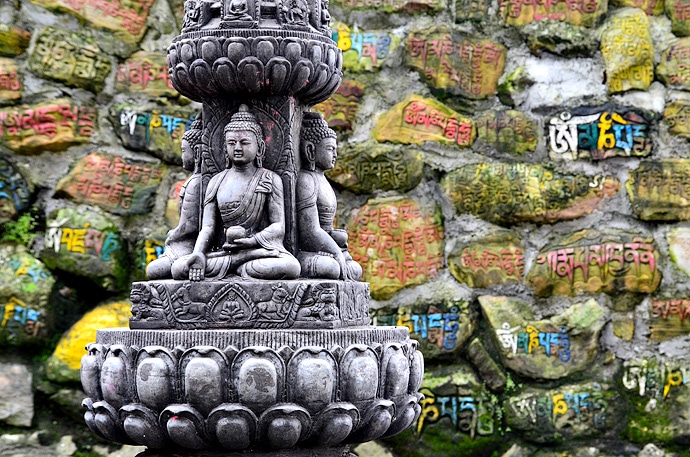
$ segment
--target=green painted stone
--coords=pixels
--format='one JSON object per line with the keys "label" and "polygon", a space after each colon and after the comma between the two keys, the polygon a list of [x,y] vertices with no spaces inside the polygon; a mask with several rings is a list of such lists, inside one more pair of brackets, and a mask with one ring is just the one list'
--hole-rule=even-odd
{"label": "green painted stone", "polygon": [[595,438],[619,427],[625,420],[619,394],[610,385],[593,382],[587,382],[580,384],[571,384],[551,389],[529,388],[519,395],[512,396],[505,401],[504,408],[506,424],[524,439],[538,443],[551,443],[568,442],[580,438]]}
{"label": "green painted stone", "polygon": [[632,205],[633,212],[639,219],[647,221],[677,221],[690,219],[690,179],[690,160],[684,159],[665,159],[655,161],[641,162],[637,169],[629,171],[629,177],[625,186]]}
{"label": "green painted stone", "polygon": [[668,127],[669,133],[679,136],[683,138],[690,139],[690,101],[684,100],[678,100],[668,103],[666,106],[664,114],[664,119]]}
{"label": "green painted stone", "polygon": [[456,0],[455,9],[455,22],[459,23],[466,21],[483,22],[488,19],[488,9],[491,3],[489,0]]}
{"label": "green painted stone", "polygon": [[406,192],[416,187],[422,179],[424,163],[420,153],[409,148],[380,144],[361,144],[349,147],[342,153],[338,153],[338,159],[334,168],[326,173],[327,177],[332,181],[355,193],[372,193],[376,190],[394,190],[400,192]]}
{"label": "green painted stone", "polygon": [[457,355],[463,352],[461,348],[477,327],[477,316],[466,301],[449,301],[433,305],[416,305],[411,307],[383,308],[371,311],[373,325],[394,326],[404,326],[409,328],[411,338],[419,341],[419,349],[424,353],[425,363],[452,354]]}
{"label": "green painted stone", "polygon": [[672,27],[672,32],[677,36],[685,37],[690,35],[690,0],[666,0],[664,8],[667,16],[671,21]]}
{"label": "green painted stone", "polygon": [[431,13],[443,10],[447,5],[445,0],[332,0],[332,5],[343,8],[345,10],[360,10],[365,9],[383,13],[402,12],[410,14],[423,13]]}
{"label": "green painted stone", "polygon": [[[621,7],[630,7],[642,9],[647,15],[652,16],[657,16],[664,13],[665,0],[616,0],[611,0],[611,5]],[[667,1],[674,1],[672,0],[666,0]]]}
{"label": "green painted stone", "polygon": [[0,144],[18,153],[27,154],[39,154],[47,150],[53,151],[66,149],[70,146],[89,142],[98,128],[98,114],[95,107],[79,105],[69,98],[60,98],[55,100],[32,105],[24,105],[0,109]]}
{"label": "green painted stone", "polygon": [[322,113],[330,128],[338,130],[351,130],[354,123],[356,114],[365,89],[364,85],[353,80],[343,80],[337,91],[327,100],[313,107],[312,110]]}
{"label": "green painted stone", "polygon": [[642,10],[621,10],[608,18],[602,33],[600,49],[605,63],[606,79],[609,94],[622,92],[634,89],[647,90],[654,79],[654,49],[648,17]]}
{"label": "green painted stone", "polygon": [[0,345],[10,344],[19,345],[27,343],[48,342],[53,336],[54,316],[49,305],[50,294],[56,281],[42,262],[33,257],[24,246],[11,244],[0,244],[0,317]]}
{"label": "green painted stone", "polygon": [[457,243],[448,257],[448,264],[451,274],[460,282],[474,288],[486,288],[495,286],[519,283],[524,280],[524,258],[525,248],[523,244],[514,233],[510,232],[499,231],[489,236],[467,243]]}
{"label": "green painted stone", "polygon": [[498,0],[498,14],[507,24],[515,26],[523,26],[534,22],[547,20],[565,22],[570,24],[588,27],[595,27],[599,18],[607,12],[608,0],[577,0],[569,2],[540,2],[528,3],[517,0]]}
{"label": "green painted stone", "polygon": [[590,28],[565,22],[550,20],[534,21],[520,29],[521,34],[525,35],[527,40],[527,44],[531,52],[538,55],[545,51],[554,54],[566,57],[589,57],[595,53],[599,45],[596,32]]}
{"label": "green painted stone", "polygon": [[115,127],[115,131],[125,147],[132,150],[147,152],[167,162],[181,164],[181,146],[183,133],[189,128],[196,117],[198,112],[192,109],[163,107],[148,104],[143,106],[124,103],[112,106],[110,111],[111,119]]}
{"label": "green painted stone", "polygon": [[346,24],[338,22],[331,25],[333,40],[343,52],[343,70],[354,72],[367,72],[376,71],[383,67],[393,53],[401,44],[401,38],[385,30],[375,31],[359,31],[356,27],[354,31]]}
{"label": "green painted stone", "polygon": [[0,58],[0,102],[12,102],[21,98],[23,89],[22,77],[18,70],[18,67],[14,59]]}
{"label": "green painted stone", "polygon": [[9,161],[0,156],[0,224],[4,224],[16,218],[20,212],[27,210],[30,204],[30,199],[32,191],[32,187],[20,171]]}
{"label": "green painted stone", "polygon": [[607,104],[602,106],[592,107],[581,107],[564,111],[548,120],[548,138],[549,154],[552,159],[571,160],[585,159],[592,160],[599,160],[615,157],[644,157],[650,155],[653,150],[652,135],[655,129],[654,121],[655,115],[649,111]]}
{"label": "green painted stone", "polygon": [[127,327],[129,322],[131,303],[127,301],[121,301],[102,304],[87,313],[66,332],[62,336],[53,353],[46,363],[46,373],[48,378],[55,382],[78,382],[80,377],[81,358],[86,355],[85,346],[96,341],[96,331],[102,329]]}
{"label": "green painted stone", "polygon": [[536,320],[527,304],[516,298],[502,296],[480,296],[479,301],[482,313],[490,327],[491,339],[499,354],[503,365],[522,376],[537,379],[560,379],[589,368],[597,356],[599,336],[606,322],[605,309],[592,299],[580,304],[573,304],[560,314],[547,319]]}
{"label": "green painted stone", "polygon": [[12,57],[20,55],[28,48],[31,38],[31,33],[28,31],[15,26],[11,24],[0,23],[0,55]]}
{"label": "green painted stone", "polygon": [[372,131],[372,135],[378,142],[389,142],[407,144],[422,144],[427,141],[435,141],[445,145],[466,148],[470,147],[476,138],[476,131],[473,120],[463,116],[435,99],[424,98],[413,94],[380,116]]}
{"label": "green painted stone", "polygon": [[441,216],[440,208],[436,207],[429,211],[413,199],[401,197],[387,197],[368,200],[366,205],[353,211],[347,225],[347,231],[349,235],[349,251],[355,261],[359,262],[363,269],[363,280],[370,283],[371,296],[376,299],[384,300],[390,298],[403,288],[422,284],[437,276],[443,265],[443,244],[444,232]]}
{"label": "green painted stone", "polygon": [[96,92],[101,91],[111,70],[111,62],[107,55],[102,51],[93,37],[64,30],[48,27],[42,30],[36,41],[36,45],[29,59],[29,69],[40,77],[55,80],[70,86],[82,88]]}
{"label": "green painted stone", "polygon": [[434,89],[453,95],[458,95],[471,99],[483,99],[493,95],[496,91],[499,79],[503,73],[506,57],[506,47],[487,38],[472,36],[445,26],[436,26],[425,30],[417,30],[410,33],[406,42],[405,63],[410,67],[420,73],[421,77]]}
{"label": "green painted stone", "polygon": [[445,193],[455,205],[458,213],[469,213],[496,224],[507,225],[524,222],[531,222],[541,224],[576,219],[593,211],[605,196],[612,196],[619,190],[619,183],[614,177],[577,175],[561,173],[549,167],[533,164],[479,163],[464,166],[449,173],[441,180],[441,186]]}
{"label": "green painted stone", "polygon": [[33,3],[52,10],[65,11],[74,15],[91,26],[112,31],[116,38],[127,43],[138,44],[146,32],[146,24],[149,12],[155,0],[140,0],[136,1],[124,0],[95,1],[91,0],[29,0]]}
{"label": "green painted stone", "polygon": [[119,64],[116,75],[115,84],[115,89],[117,92],[140,93],[144,93],[152,97],[169,97],[173,98],[179,96],[177,90],[173,87],[170,79],[167,61],[167,55],[162,52],[154,52],[138,51],[130,56],[124,63]]}
{"label": "green painted stone", "polygon": [[477,130],[478,139],[492,145],[499,151],[514,154],[522,154],[526,152],[532,152],[536,150],[538,139],[538,123],[521,111],[513,110],[492,110],[490,111],[485,111],[474,118],[474,120]]}
{"label": "green painted stone", "polygon": [[690,67],[687,63],[690,58],[690,38],[683,38],[674,42],[666,49],[661,54],[660,60],[656,68],[656,75],[664,84],[675,89],[690,90]]}
{"label": "green painted stone", "polygon": [[385,444],[398,456],[429,457],[444,457],[456,455],[481,456],[490,456],[500,448],[504,441],[504,431],[501,424],[501,411],[498,399],[490,394],[468,364],[458,362],[433,369],[426,369],[421,391],[425,398],[420,401],[421,413],[415,425],[410,430],[385,440]]}
{"label": "green painted stone", "polygon": [[687,375],[687,360],[659,357],[647,359],[633,359],[625,362],[622,375],[622,384],[631,407],[631,411],[624,434],[625,438],[637,443],[655,442],[660,443],[687,443],[690,438],[690,419],[686,413],[690,406],[690,380]]}
{"label": "green painted stone", "polygon": [[113,221],[94,209],[84,206],[75,208],[68,207],[57,210],[51,213],[46,223],[45,248],[40,255],[41,259],[49,268],[62,270],[80,276],[88,278],[94,283],[110,291],[122,290],[127,286],[125,282],[129,273],[125,242]]}
{"label": "green painted stone", "polygon": [[580,293],[598,293],[602,292],[616,295],[623,292],[644,293],[654,292],[659,286],[662,276],[659,266],[660,254],[653,237],[637,232],[610,229],[602,230],[586,229],[560,237],[543,248],[539,253],[532,269],[527,277],[527,281],[534,289],[538,296],[546,297],[554,295],[563,295],[574,296]]}
{"label": "green painted stone", "polygon": [[144,214],[150,212],[153,207],[156,192],[163,176],[167,170],[167,166],[154,162],[142,162],[116,156],[93,153],[82,159],[75,165],[67,176],[60,180],[56,188],[56,195],[65,197],[80,203],[96,205],[114,214],[125,215]]}

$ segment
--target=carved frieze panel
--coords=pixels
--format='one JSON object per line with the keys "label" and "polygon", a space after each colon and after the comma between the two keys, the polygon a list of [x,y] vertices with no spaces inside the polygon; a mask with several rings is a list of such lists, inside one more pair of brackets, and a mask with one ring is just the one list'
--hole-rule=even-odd
{"label": "carved frieze panel", "polygon": [[73,168],[68,175],[59,182],[56,188],[58,195],[69,198],[77,202],[90,204],[99,206],[115,214],[141,214],[149,212],[153,206],[155,194],[161,180],[168,168],[163,164],[152,162],[142,162],[115,156],[92,153],[79,161]]}
{"label": "carved frieze panel", "polygon": [[330,180],[356,193],[371,193],[375,190],[396,190],[400,192],[405,192],[411,190],[419,184],[423,176],[424,163],[419,152],[397,146],[393,146],[381,144],[374,146],[368,145],[349,147],[343,154],[339,153],[335,167],[326,174]]}
{"label": "carved frieze panel", "polygon": [[566,174],[541,165],[496,163],[480,163],[464,166],[451,172],[441,180],[442,189],[455,205],[458,213],[470,213],[490,222],[504,225],[523,222],[544,223],[575,219],[589,213],[598,207],[602,199],[607,196],[612,196],[619,190],[619,182],[614,178],[601,175],[591,176],[576,174]]}
{"label": "carved frieze panel", "polygon": [[62,150],[72,145],[90,142],[92,135],[98,130],[98,116],[95,107],[78,105],[71,99],[61,98],[55,100],[34,105],[25,105],[0,109],[0,143],[12,150],[19,153],[31,154],[40,153],[46,150]]}
{"label": "carved frieze panel", "polygon": [[407,198],[389,197],[370,200],[366,205],[354,211],[347,225],[349,240],[349,251],[353,258],[363,267],[363,279],[371,284],[371,295],[376,299],[388,299],[404,287],[422,284],[437,276],[444,264],[443,253],[444,230],[439,209],[435,207],[431,212],[424,209],[417,201]]}
{"label": "carved frieze panel", "polygon": [[29,69],[41,77],[58,81],[70,86],[78,87],[90,90],[94,92],[100,92],[105,84],[105,80],[111,71],[111,60],[100,48],[93,37],[63,30],[47,27],[40,34],[36,40],[36,45],[29,59]]}
{"label": "carved frieze panel", "polygon": [[662,274],[659,267],[660,255],[654,238],[637,232],[614,230],[597,231],[591,228],[567,235],[544,248],[538,254],[534,265],[527,278],[528,283],[535,289],[535,293],[540,296],[565,295],[575,296],[580,293],[612,293],[628,292],[649,293],[654,292],[661,282]]}
{"label": "carved frieze panel", "polygon": [[184,329],[207,328],[279,329],[292,328],[336,328],[365,325],[369,322],[368,310],[369,300],[367,283],[354,282],[286,281],[273,283],[268,288],[265,282],[226,282],[220,281],[192,282],[167,280],[134,283],[131,294],[133,306],[130,327],[138,329],[167,328]]}
{"label": "carved frieze panel", "polygon": [[377,141],[407,144],[422,144],[427,141],[435,141],[445,145],[463,148],[470,147],[476,138],[476,129],[472,120],[454,111],[450,108],[434,99],[430,99],[415,95],[411,95],[405,100],[397,104],[387,112],[380,116],[372,132]]}
{"label": "carved frieze panel", "polygon": [[142,92],[154,97],[159,97],[163,96],[172,97],[177,97],[179,94],[172,85],[166,60],[166,54],[142,51],[138,51],[130,56],[126,61],[118,65],[115,83],[115,90],[119,92],[126,92],[135,93]]}
{"label": "carved frieze panel", "polygon": [[548,140],[550,157],[554,159],[572,160],[583,159],[598,160],[614,157],[644,157],[650,155],[653,149],[652,134],[654,130],[653,113],[636,109],[607,105],[600,107],[579,108],[561,112],[548,120]]}
{"label": "carved frieze panel", "polygon": [[644,12],[637,10],[622,10],[609,18],[607,23],[603,29],[600,48],[604,60],[606,72],[606,82],[609,94],[622,92],[634,89],[647,90],[654,79],[654,47],[650,30],[650,24],[647,16]]}
{"label": "carved frieze panel", "polygon": [[642,220],[671,221],[686,220],[690,219],[690,167],[690,161],[683,159],[667,159],[651,162],[641,162],[638,168],[630,171],[628,180],[625,186],[632,205],[632,209],[635,215]]}
{"label": "carved frieze panel", "polygon": [[437,26],[424,30],[413,31],[408,36],[406,44],[405,61],[410,67],[419,72],[421,76],[432,88],[441,90],[449,94],[462,96],[471,99],[483,99],[495,94],[498,81],[504,70],[507,49],[501,44],[482,37],[467,35],[444,26]]}
{"label": "carved frieze panel", "polygon": [[338,130],[351,130],[354,123],[359,104],[365,89],[364,85],[353,80],[344,80],[341,84],[336,92],[327,100],[313,107],[313,110],[322,113],[330,128]]}

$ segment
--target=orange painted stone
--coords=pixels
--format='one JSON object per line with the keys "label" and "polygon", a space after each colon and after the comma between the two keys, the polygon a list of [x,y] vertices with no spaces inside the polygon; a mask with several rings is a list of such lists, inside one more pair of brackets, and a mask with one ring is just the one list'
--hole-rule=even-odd
{"label": "orange painted stone", "polygon": [[80,381],[80,373],[81,359],[86,354],[85,347],[96,340],[96,331],[102,329],[127,327],[129,322],[131,304],[128,300],[110,303],[102,304],[87,313],[64,334],[59,341],[55,350],[47,362],[47,375],[49,379],[58,382]]}
{"label": "orange painted stone", "polygon": [[28,31],[10,24],[0,24],[0,55],[12,57],[20,55],[28,48],[31,38],[31,33]]}
{"label": "orange painted stone", "polygon": [[142,162],[115,156],[93,153],[80,160],[67,176],[60,180],[56,189],[56,194],[81,203],[96,205],[115,214],[125,215],[144,214],[152,210],[156,192],[162,178],[167,170],[166,166],[156,162]]}
{"label": "orange painted stone", "polygon": [[420,73],[421,77],[432,87],[453,95],[458,95],[471,99],[484,99],[496,93],[498,81],[502,74],[505,66],[506,48],[502,45],[489,39],[468,35],[445,26],[437,26],[426,30],[419,30],[411,32],[407,40],[405,58],[406,64]]}
{"label": "orange painted stone", "polygon": [[372,135],[377,141],[407,144],[422,144],[427,141],[435,141],[446,145],[464,148],[470,147],[476,138],[476,130],[473,121],[469,118],[465,117],[434,99],[427,99],[416,95],[412,95],[405,100],[397,104],[389,111],[381,115],[372,131]]}
{"label": "orange painted stone", "polygon": [[647,90],[654,79],[654,50],[648,17],[644,12],[637,10],[621,10],[609,18],[603,30],[600,48],[604,60],[606,72],[606,83],[610,94],[622,92],[634,89]]}
{"label": "orange painted stone", "polygon": [[499,0],[499,15],[507,24],[515,26],[523,26],[535,22],[549,20],[563,22],[579,26],[592,27],[596,25],[599,18],[607,12],[608,0],[579,0],[556,2],[526,2],[519,0]]}
{"label": "orange painted stone", "polygon": [[690,60],[690,38],[685,38],[677,40],[670,46],[662,52],[660,61],[656,68],[656,73],[659,79],[669,87],[686,90],[690,90],[690,67],[687,62]]}
{"label": "orange painted stone", "polygon": [[26,154],[35,154],[50,150],[63,150],[73,145],[87,143],[98,128],[98,116],[95,107],[77,105],[72,99],[61,98],[55,100],[34,105],[25,105],[0,109],[0,144],[16,152]]}
{"label": "orange painted stone", "polygon": [[632,205],[633,212],[639,219],[649,221],[673,221],[690,220],[690,160],[684,159],[667,159],[650,162],[641,162],[638,168],[630,171],[628,180],[625,186]]}
{"label": "orange painted stone", "polygon": [[335,94],[325,101],[313,107],[312,110],[322,113],[329,126],[334,129],[348,130],[352,129],[358,107],[361,99],[364,93],[365,86],[353,80],[344,80],[339,87]]}
{"label": "orange painted stone", "polygon": [[690,0],[665,0],[665,12],[667,16],[671,21],[672,27],[672,32],[677,36],[685,37],[690,35]]}
{"label": "orange painted stone", "polygon": [[89,36],[50,27],[45,27],[36,40],[36,45],[29,59],[29,69],[40,77],[61,82],[69,86],[82,88],[96,92],[101,91],[111,70],[111,61],[96,43],[95,39]]}
{"label": "orange painted stone", "polygon": [[359,262],[363,269],[363,280],[370,283],[372,297],[376,299],[389,299],[403,288],[421,284],[438,275],[443,265],[443,245],[444,231],[439,207],[430,212],[423,208],[415,200],[401,197],[388,197],[371,200],[364,206],[354,211],[347,225],[349,237],[349,251],[355,261]]}
{"label": "orange painted stone", "polygon": [[92,26],[109,30],[113,32],[117,38],[127,43],[138,44],[146,31],[146,22],[154,0],[139,0],[135,1],[127,0],[29,0],[33,3],[52,10],[66,11],[85,21]]}
{"label": "orange painted stone", "polygon": [[115,90],[119,92],[139,93],[142,92],[147,94],[152,97],[176,97],[180,95],[173,86],[170,79],[167,61],[167,55],[162,52],[151,52],[139,51],[132,55],[123,63],[119,64],[116,75],[115,86]]}
{"label": "orange painted stone", "polygon": [[18,68],[14,59],[0,58],[0,101],[14,101],[21,98],[23,86],[21,77],[18,71]]}
{"label": "orange painted stone", "polygon": [[508,225],[524,222],[530,222],[539,224],[576,219],[590,213],[597,208],[604,197],[615,195],[619,188],[619,183],[615,178],[601,175],[592,176],[561,173],[551,168],[536,164],[479,163],[464,166],[449,173],[441,180],[441,186],[445,193],[455,205],[458,213],[469,213],[496,224]]}
{"label": "orange painted stone", "polygon": [[684,100],[677,100],[666,105],[664,116],[664,120],[668,126],[669,133],[688,139],[690,139],[690,101]]}
{"label": "orange painted stone", "polygon": [[622,292],[649,293],[654,292],[661,282],[662,274],[659,268],[660,253],[653,238],[640,233],[610,229],[600,231],[592,229],[585,229],[565,236],[551,243],[540,251],[526,280],[538,296],[545,297],[556,295],[574,296],[581,293],[607,293],[614,294]]}

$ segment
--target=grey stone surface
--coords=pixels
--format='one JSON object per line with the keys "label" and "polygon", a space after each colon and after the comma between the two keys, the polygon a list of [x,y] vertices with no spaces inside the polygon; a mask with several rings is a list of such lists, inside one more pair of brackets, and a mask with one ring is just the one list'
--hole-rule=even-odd
{"label": "grey stone surface", "polygon": [[0,366],[0,420],[9,425],[27,427],[31,426],[34,413],[34,404],[32,386],[32,374],[24,364],[18,364],[2,363]]}

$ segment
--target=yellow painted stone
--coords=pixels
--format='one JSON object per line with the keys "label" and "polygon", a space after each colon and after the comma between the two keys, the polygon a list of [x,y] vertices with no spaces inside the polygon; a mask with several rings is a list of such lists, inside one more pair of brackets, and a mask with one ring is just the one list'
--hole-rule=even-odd
{"label": "yellow painted stone", "polygon": [[[630,7],[639,8],[643,10],[647,15],[651,15],[656,16],[664,13],[664,7],[665,3],[664,0],[611,0],[611,5],[615,6],[624,7]],[[674,0],[667,0],[671,2]]]}
{"label": "yellow painted stone", "polygon": [[658,78],[668,86],[686,90],[690,89],[690,67],[687,62],[690,57],[690,38],[685,38],[677,40],[670,46],[662,52],[656,71]]}
{"label": "yellow painted stone", "polygon": [[381,116],[371,134],[380,142],[389,142],[407,144],[421,144],[427,141],[434,141],[451,146],[456,145],[462,148],[470,147],[476,138],[476,129],[472,120],[461,115],[434,99],[427,99],[417,95],[412,95]]}
{"label": "yellow painted stone", "polygon": [[96,333],[97,329],[127,327],[129,322],[131,304],[128,300],[100,305],[87,313],[62,336],[54,352],[48,362],[48,377],[56,381],[79,380],[79,371],[82,357],[86,354],[85,348],[88,343],[96,342]]}
{"label": "yellow painted stone", "polygon": [[690,102],[683,100],[678,100],[667,105],[664,114],[664,119],[668,125],[670,133],[681,137],[690,139]]}
{"label": "yellow painted stone", "polygon": [[609,93],[616,93],[634,89],[647,90],[654,79],[654,50],[648,17],[642,10],[622,10],[621,12],[611,17],[605,27],[602,36],[600,49],[605,63],[607,87]]}
{"label": "yellow painted stone", "polygon": [[7,58],[0,58],[0,101],[11,101],[20,99],[22,95],[22,81],[15,60]]}
{"label": "yellow painted stone", "polygon": [[634,333],[635,326],[634,324],[634,320],[624,316],[614,316],[612,319],[612,323],[613,331],[614,335],[624,340],[628,341],[632,340]]}
{"label": "yellow painted stone", "polygon": [[630,171],[628,180],[625,185],[632,206],[632,210],[639,219],[649,221],[673,221],[690,220],[690,172],[690,159],[666,159],[657,161],[641,162],[638,168]]}

